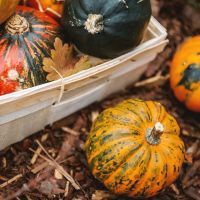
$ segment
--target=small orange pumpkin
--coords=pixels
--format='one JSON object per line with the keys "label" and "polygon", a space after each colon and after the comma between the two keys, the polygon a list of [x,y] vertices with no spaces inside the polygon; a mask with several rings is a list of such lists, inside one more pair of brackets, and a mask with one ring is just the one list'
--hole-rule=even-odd
{"label": "small orange pumpkin", "polygon": [[39,11],[44,12],[54,18],[57,19],[61,18],[62,13],[63,9],[63,6],[64,0],[24,0],[23,3],[24,4],[32,7],[39,10]]}
{"label": "small orange pumpkin", "polygon": [[183,141],[179,138],[180,129],[174,117],[168,114],[163,106],[157,102],[149,101],[144,101],[136,99],[131,99],[123,102],[113,108],[109,108],[100,114],[94,123],[85,145],[86,153],[89,166],[94,176],[104,184],[113,193],[126,195],[132,197],[138,197],[145,198],[153,196],[160,192],[164,188],[170,185],[178,177],[184,158],[184,152],[185,150]]}
{"label": "small orange pumpkin", "polygon": [[171,88],[172,88],[177,99],[185,104],[187,108],[195,112],[200,112],[200,36],[196,36],[189,39],[182,44],[175,54],[175,55],[172,62],[170,72],[170,78]]}
{"label": "small orange pumpkin", "polygon": [[0,24],[4,23],[15,11],[17,4],[18,6],[19,0],[0,0]]}

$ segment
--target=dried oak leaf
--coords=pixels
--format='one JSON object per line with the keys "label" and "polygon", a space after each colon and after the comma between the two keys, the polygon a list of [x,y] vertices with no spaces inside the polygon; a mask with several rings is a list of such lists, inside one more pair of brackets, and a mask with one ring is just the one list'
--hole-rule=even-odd
{"label": "dried oak leaf", "polygon": [[51,57],[45,57],[43,60],[43,70],[47,72],[47,77],[46,77],[48,81],[53,81],[61,78],[62,77],[66,77],[76,73],[82,70],[90,68],[92,65],[89,60],[88,56],[77,56],[74,49],[72,45],[67,44],[63,44],[61,40],[62,39],[56,38],[54,44],[54,49],[51,50]]}

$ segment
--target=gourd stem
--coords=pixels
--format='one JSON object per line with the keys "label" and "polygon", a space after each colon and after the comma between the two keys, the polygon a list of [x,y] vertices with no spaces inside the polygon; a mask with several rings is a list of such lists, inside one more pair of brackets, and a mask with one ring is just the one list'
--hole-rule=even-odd
{"label": "gourd stem", "polygon": [[84,25],[85,25],[85,28],[89,33],[93,34],[97,34],[101,32],[101,30],[102,32],[104,28],[103,21],[103,16],[100,14],[89,14],[87,19]]}
{"label": "gourd stem", "polygon": [[28,21],[23,17],[17,14],[15,15],[14,15],[8,19],[8,20],[5,27],[6,32],[13,35],[22,35],[24,33],[29,31],[30,29]]}
{"label": "gourd stem", "polygon": [[156,145],[160,143],[160,138],[164,131],[164,126],[159,122],[157,122],[153,128],[149,128],[147,131],[146,138],[147,142],[152,145]]}

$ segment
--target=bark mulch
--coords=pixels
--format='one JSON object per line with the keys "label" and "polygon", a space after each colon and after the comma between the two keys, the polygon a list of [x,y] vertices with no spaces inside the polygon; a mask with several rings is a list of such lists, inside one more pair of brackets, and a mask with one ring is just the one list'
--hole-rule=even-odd
{"label": "bark mulch", "polygon": [[170,200],[174,199],[181,200],[200,200],[200,115],[191,112],[187,110],[175,99],[169,86],[168,71],[173,54],[179,44],[188,37],[195,35],[200,34],[200,12],[185,4],[183,0],[175,0],[171,1],[161,0],[160,1],[152,0],[154,16],[167,28],[170,42],[164,51],[150,64],[146,72],[138,83],[129,87],[123,91],[113,95],[102,101],[94,104],[64,119],[59,121],[19,143],[13,145],[0,152],[0,199],[25,199],[29,200],[46,199],[56,199],[79,200],[92,199],[92,200],[115,199],[122,200],[128,199],[124,197],[117,197],[109,193],[102,184],[95,180],[89,172],[84,152],[84,142],[89,132],[92,122],[102,110],[115,105],[119,102],[125,99],[134,97],[149,100],[155,100],[165,105],[168,111],[176,117],[181,127],[181,134],[186,146],[186,158],[180,176],[177,181],[152,200]]}

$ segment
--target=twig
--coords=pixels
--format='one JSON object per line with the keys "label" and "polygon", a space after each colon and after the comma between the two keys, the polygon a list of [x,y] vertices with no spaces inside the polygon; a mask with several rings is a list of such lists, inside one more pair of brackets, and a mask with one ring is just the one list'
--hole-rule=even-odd
{"label": "twig", "polygon": [[155,76],[151,78],[138,82],[134,84],[134,87],[140,87],[152,84],[160,83],[164,82],[168,80],[170,76],[168,75],[164,76],[159,75]]}
{"label": "twig", "polygon": [[[37,166],[30,171],[34,174],[36,174],[40,171],[49,166],[49,163],[47,162],[43,162],[45,163],[42,163]],[[61,164],[67,161],[67,160],[67,159],[60,162],[57,163]]]}
{"label": "twig", "polygon": [[180,192],[175,184],[173,184],[169,187],[176,193],[174,194],[179,195],[180,193]]}
{"label": "twig", "polygon": [[[48,164],[54,167],[54,165],[52,161],[46,157],[40,154],[38,154],[38,157],[40,157],[46,161],[47,163],[48,161]],[[31,150],[32,152],[37,154],[37,152],[31,148],[29,148],[30,152]]]}
{"label": "twig", "polygon": [[67,180],[65,190],[64,197],[67,197],[69,192],[69,188],[70,182],[68,181]]}
{"label": "twig", "polygon": [[3,188],[15,181],[16,181],[22,177],[24,175],[21,174],[19,174],[15,176],[7,181],[0,185],[0,188]]}
{"label": "twig", "polygon": [[[52,160],[45,157],[40,154],[37,156],[42,158],[47,162],[42,163],[41,166],[36,166],[33,170],[32,168],[31,172],[36,174],[37,173],[43,169],[46,168],[40,175],[33,179],[29,180],[29,182],[28,183],[23,185],[17,192],[15,192],[9,196],[5,197],[4,200],[9,200],[14,199],[19,196],[25,193],[26,192],[30,191],[37,187],[38,183],[39,183],[50,176],[51,171],[56,168],[57,169],[55,165]],[[66,161],[68,159],[65,159],[68,155],[71,149],[71,145],[67,144],[67,139],[63,142],[63,144],[60,150],[56,159],[56,160],[58,163],[62,163]],[[70,139],[73,144],[76,142],[77,138],[77,137],[71,135],[67,135],[68,140],[70,137]],[[79,186],[80,189],[84,194],[87,199],[89,199],[87,195],[83,189]],[[34,153],[36,152],[32,149],[29,150]],[[45,149],[46,153],[48,153]],[[50,154],[49,156],[51,157]],[[66,150],[67,148],[67,152]],[[69,182],[70,184],[70,181]],[[78,183],[77,184],[78,186]]]}
{"label": "twig", "polygon": [[[7,178],[3,177],[0,176],[0,179],[5,181],[4,183],[0,185],[0,188],[3,188],[12,183],[15,181],[16,181],[23,177],[23,175],[21,174],[19,174],[17,175],[12,178],[8,180]],[[45,168],[49,165],[49,162],[47,161],[39,165],[32,169],[31,168],[31,172],[34,174],[38,174],[37,173]],[[65,161],[65,160],[61,162],[60,163],[66,162]],[[33,151],[32,149],[31,151]]]}
{"label": "twig", "polygon": [[[35,164],[36,160],[37,162],[38,155],[39,153],[40,154],[42,150],[41,147],[38,147],[36,151],[38,154],[35,154],[33,156],[30,162],[31,162],[32,165]],[[42,143],[43,142],[47,140],[48,136],[48,134],[44,134],[41,138]]]}
{"label": "twig", "polygon": [[31,170],[32,173],[35,174],[36,174],[40,171],[47,167],[49,164],[48,162],[43,162],[45,163],[40,164]]}
{"label": "twig", "polygon": [[65,171],[64,168],[55,161],[44,148],[38,140],[36,141],[41,148],[44,152],[49,158],[49,159],[45,157],[40,154],[41,157],[47,161],[52,165],[55,166],[56,169],[69,181],[76,190],[80,190],[81,189],[80,187],[70,175],[70,174]]}
{"label": "twig", "polygon": [[68,127],[62,127],[62,130],[65,132],[70,134],[74,136],[79,136],[80,134],[80,133]]}
{"label": "twig", "polygon": [[49,171],[50,173],[51,169],[50,167],[47,172],[46,170],[46,173],[44,173],[40,176],[39,176],[34,179],[30,181],[29,182],[28,184],[24,184],[21,189],[14,193],[9,196],[8,195],[5,199],[4,197],[4,200],[11,200],[16,198],[26,192],[29,191],[37,186],[38,183],[45,179],[49,176]]}

